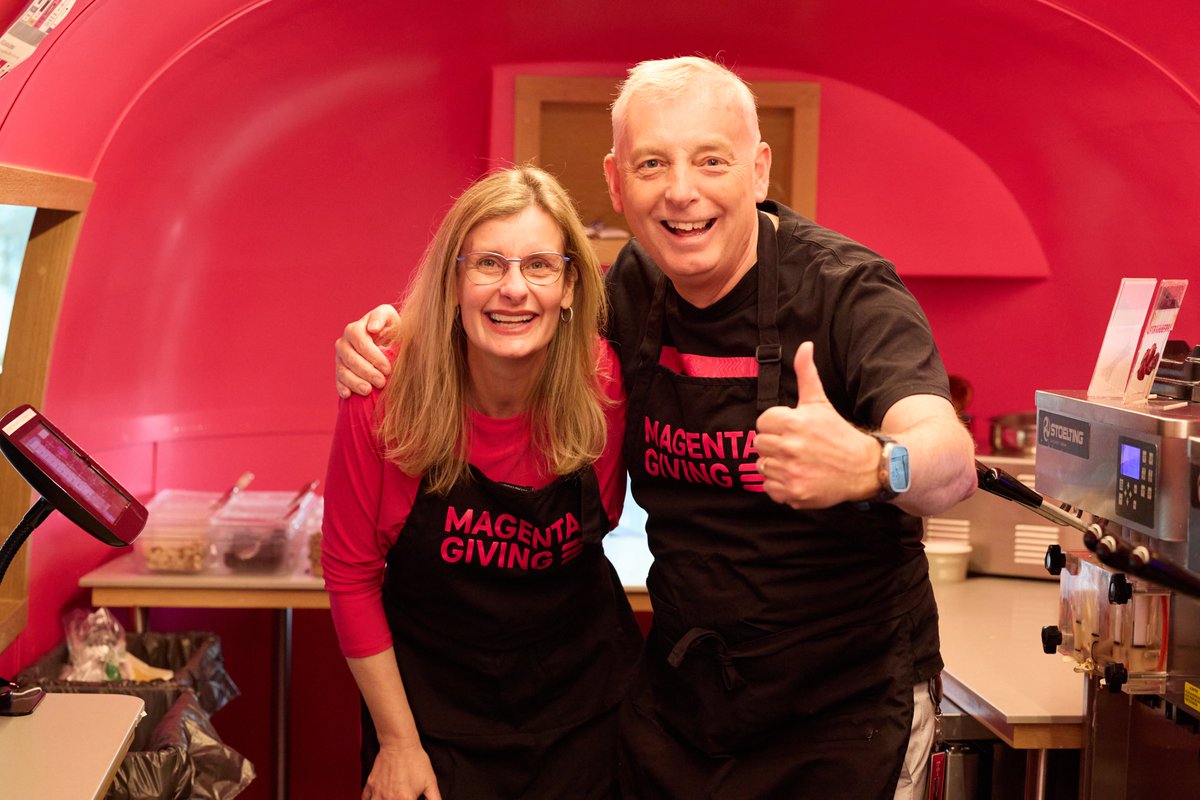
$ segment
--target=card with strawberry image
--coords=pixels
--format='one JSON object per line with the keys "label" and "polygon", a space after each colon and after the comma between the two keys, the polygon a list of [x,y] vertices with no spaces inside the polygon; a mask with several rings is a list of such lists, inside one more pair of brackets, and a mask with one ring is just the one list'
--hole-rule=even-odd
{"label": "card with strawberry image", "polygon": [[1142,402],[1147,399],[1160,358],[1180,307],[1187,284],[1187,280],[1164,280],[1137,278],[1124,278],[1121,283],[1087,394],[1092,398],[1119,399],[1128,404]]}
{"label": "card with strawberry image", "polygon": [[1160,280],[1141,336],[1133,365],[1123,397],[1127,404],[1146,400],[1149,395],[1161,356],[1174,324],[1188,284],[1187,280]]}

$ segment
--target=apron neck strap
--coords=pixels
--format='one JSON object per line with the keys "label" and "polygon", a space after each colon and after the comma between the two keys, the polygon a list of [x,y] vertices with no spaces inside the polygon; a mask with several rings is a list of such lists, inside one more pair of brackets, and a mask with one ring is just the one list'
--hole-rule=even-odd
{"label": "apron neck strap", "polygon": [[[758,344],[755,350],[755,357],[758,364],[758,382],[757,405],[759,413],[780,403],[780,382],[782,354],[777,322],[778,302],[778,255],[775,226],[767,214],[758,211],[757,264],[758,268],[757,307]],[[636,381],[629,394],[631,414],[640,414],[645,401],[649,383],[660,357],[667,303],[667,290],[670,284],[665,274],[660,274],[649,309],[645,330],[638,348]]]}
{"label": "apron neck strap", "polygon": [[758,241],[757,245],[758,271],[757,320],[760,341],[754,354],[758,365],[758,388],[757,405],[759,413],[779,404],[782,354],[777,322],[778,302],[778,256],[776,230],[770,216],[758,211]]}

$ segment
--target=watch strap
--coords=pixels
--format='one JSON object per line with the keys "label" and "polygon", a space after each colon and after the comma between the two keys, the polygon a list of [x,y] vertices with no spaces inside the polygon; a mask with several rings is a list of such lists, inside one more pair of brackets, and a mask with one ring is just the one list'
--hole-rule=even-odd
{"label": "watch strap", "polygon": [[896,442],[893,438],[877,431],[868,433],[881,444],[881,454],[877,474],[880,484],[880,492],[869,500],[871,502],[882,503],[891,501],[897,497],[899,493],[894,488],[891,477],[891,451]]}

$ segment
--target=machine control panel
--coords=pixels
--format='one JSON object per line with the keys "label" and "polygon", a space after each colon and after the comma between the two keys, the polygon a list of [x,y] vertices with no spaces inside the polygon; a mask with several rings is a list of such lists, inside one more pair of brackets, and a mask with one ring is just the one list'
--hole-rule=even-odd
{"label": "machine control panel", "polygon": [[1115,504],[1118,515],[1152,529],[1155,523],[1155,508],[1157,489],[1158,462],[1156,446],[1124,436],[1118,436],[1118,470],[1116,488]]}

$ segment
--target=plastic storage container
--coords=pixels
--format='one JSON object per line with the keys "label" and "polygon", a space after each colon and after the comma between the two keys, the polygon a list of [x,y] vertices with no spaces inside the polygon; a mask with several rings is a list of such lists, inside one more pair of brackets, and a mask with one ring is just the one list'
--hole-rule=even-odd
{"label": "plastic storage container", "polygon": [[300,533],[308,559],[309,571],[312,576],[319,578],[323,577],[321,558],[322,526],[324,505],[323,497],[316,497],[309,509],[305,520],[302,525]]}
{"label": "plastic storage container", "polygon": [[278,492],[239,492],[210,519],[211,540],[215,548],[218,570],[247,574],[273,574],[291,571],[295,563],[300,542],[298,533],[306,525],[316,498],[312,493]]}
{"label": "plastic storage container", "polygon": [[141,569],[150,572],[186,574],[197,574],[211,570],[216,562],[216,552],[212,544],[210,532],[210,519],[221,497],[221,493],[178,490],[162,490],[147,504],[148,516],[146,527],[135,543],[135,551]]}

